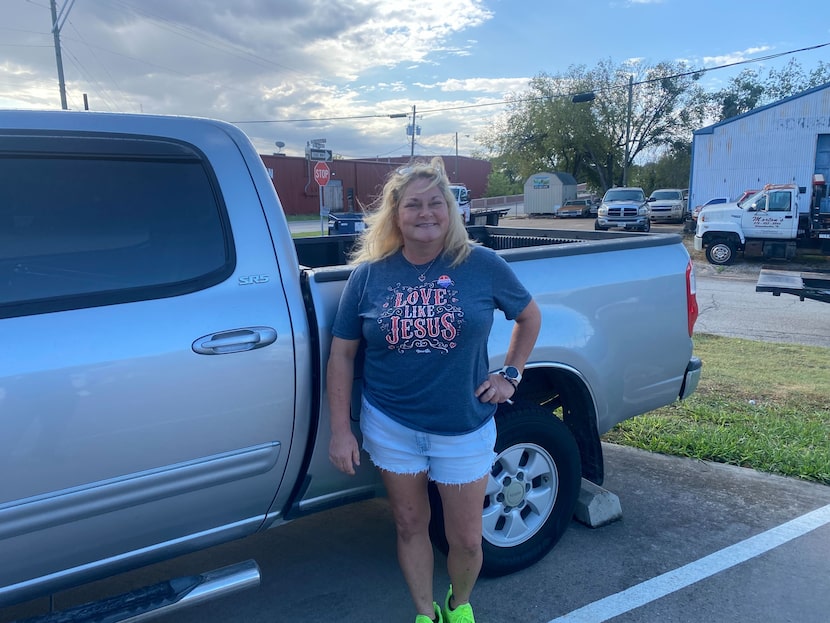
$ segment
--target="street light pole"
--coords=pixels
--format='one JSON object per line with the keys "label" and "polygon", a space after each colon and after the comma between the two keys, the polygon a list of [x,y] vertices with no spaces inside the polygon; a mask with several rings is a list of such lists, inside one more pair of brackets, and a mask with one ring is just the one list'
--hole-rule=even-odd
{"label": "street light pole", "polygon": [[630,148],[629,144],[630,140],[631,121],[632,113],[633,83],[633,76],[629,76],[628,95],[627,116],[625,142],[622,183],[624,187],[627,186],[627,177]]}
{"label": "street light pole", "polygon": [[[630,153],[630,139],[632,115],[633,87],[633,75],[629,76],[627,109],[625,139],[624,156],[622,179],[622,185],[627,186],[628,165]],[[571,101],[575,103],[592,102],[595,98],[595,93],[591,91],[576,94],[571,97]]]}

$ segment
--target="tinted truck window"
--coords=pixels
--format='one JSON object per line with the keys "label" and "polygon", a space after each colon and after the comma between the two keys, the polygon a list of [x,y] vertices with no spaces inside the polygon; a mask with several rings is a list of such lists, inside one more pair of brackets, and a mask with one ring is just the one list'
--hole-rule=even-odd
{"label": "tinted truck window", "polygon": [[0,316],[21,315],[170,296],[200,289],[226,278],[233,271],[233,253],[227,221],[213,177],[198,153],[178,144],[117,138],[106,140],[78,137],[4,136],[0,138]]}

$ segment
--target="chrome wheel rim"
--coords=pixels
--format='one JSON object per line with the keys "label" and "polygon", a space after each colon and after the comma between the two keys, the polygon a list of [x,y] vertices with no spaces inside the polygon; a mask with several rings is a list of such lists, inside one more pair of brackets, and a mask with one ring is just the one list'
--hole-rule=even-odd
{"label": "chrome wheel rim", "polygon": [[512,446],[498,454],[488,479],[483,514],[483,536],[490,543],[499,547],[510,547],[528,540],[542,528],[552,512],[557,498],[559,479],[555,463],[550,455],[540,446],[528,443]]}

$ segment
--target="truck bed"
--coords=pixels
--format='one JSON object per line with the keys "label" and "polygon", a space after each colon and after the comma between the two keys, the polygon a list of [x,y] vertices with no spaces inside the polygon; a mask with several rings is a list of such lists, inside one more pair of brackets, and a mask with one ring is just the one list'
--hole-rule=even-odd
{"label": "truck bed", "polygon": [[[513,249],[532,249],[532,256],[536,258],[541,247],[545,256],[589,253],[622,249],[677,244],[681,240],[677,234],[652,234],[647,236],[630,232],[598,232],[488,226],[472,226],[467,228],[472,238],[487,247],[499,251]],[[346,265],[348,255],[358,234],[341,235],[298,238],[294,240],[300,265],[310,268]],[[526,254],[518,255],[510,253],[511,259],[526,259]]]}
{"label": "truck bed", "polygon": [[[494,250],[508,262],[542,308],[544,331],[532,358],[535,362],[551,362],[577,371],[592,390],[596,411],[586,415],[600,435],[621,421],[672,402],[680,395],[692,347],[687,320],[687,301],[684,275],[689,259],[679,235],[612,231],[579,231],[483,226],[467,228],[473,239]],[[295,239],[309,318],[313,318],[317,361],[327,361],[331,325],[344,284],[352,270],[345,261],[356,235],[344,235]],[[498,314],[492,329],[489,352],[494,368],[500,365],[509,343],[511,324]],[[641,351],[650,336],[660,335],[661,346],[644,357],[631,357],[632,352]],[[321,392],[316,398],[321,404],[325,403]]]}

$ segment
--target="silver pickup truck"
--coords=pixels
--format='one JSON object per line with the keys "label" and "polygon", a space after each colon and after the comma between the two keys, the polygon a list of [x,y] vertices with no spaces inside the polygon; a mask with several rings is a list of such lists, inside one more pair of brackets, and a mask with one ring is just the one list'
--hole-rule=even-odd
{"label": "silver pickup truck", "polygon": [[[0,607],[266,530],[317,511],[384,494],[375,469],[367,459],[353,478],[336,471],[327,459],[329,430],[324,370],[333,313],[350,268],[343,263],[353,237],[331,236],[293,241],[272,182],[252,144],[236,126],[204,119],[76,112],[0,111],[0,475]],[[480,227],[468,230],[482,243],[498,249],[534,296],[544,314],[542,331],[514,404],[500,410],[497,454],[484,510],[485,574],[505,574],[535,563],[553,547],[570,522],[582,477],[601,484],[603,464],[600,436],[621,421],[684,398],[695,390],[701,369],[690,339],[697,312],[692,264],[679,236]],[[74,612],[73,621],[106,611],[111,622],[136,613],[167,611],[259,583],[256,561],[242,561],[236,566],[169,581]],[[488,350],[493,370],[502,366],[511,324],[497,316]],[[441,524],[436,520],[432,533],[441,548]]]}

